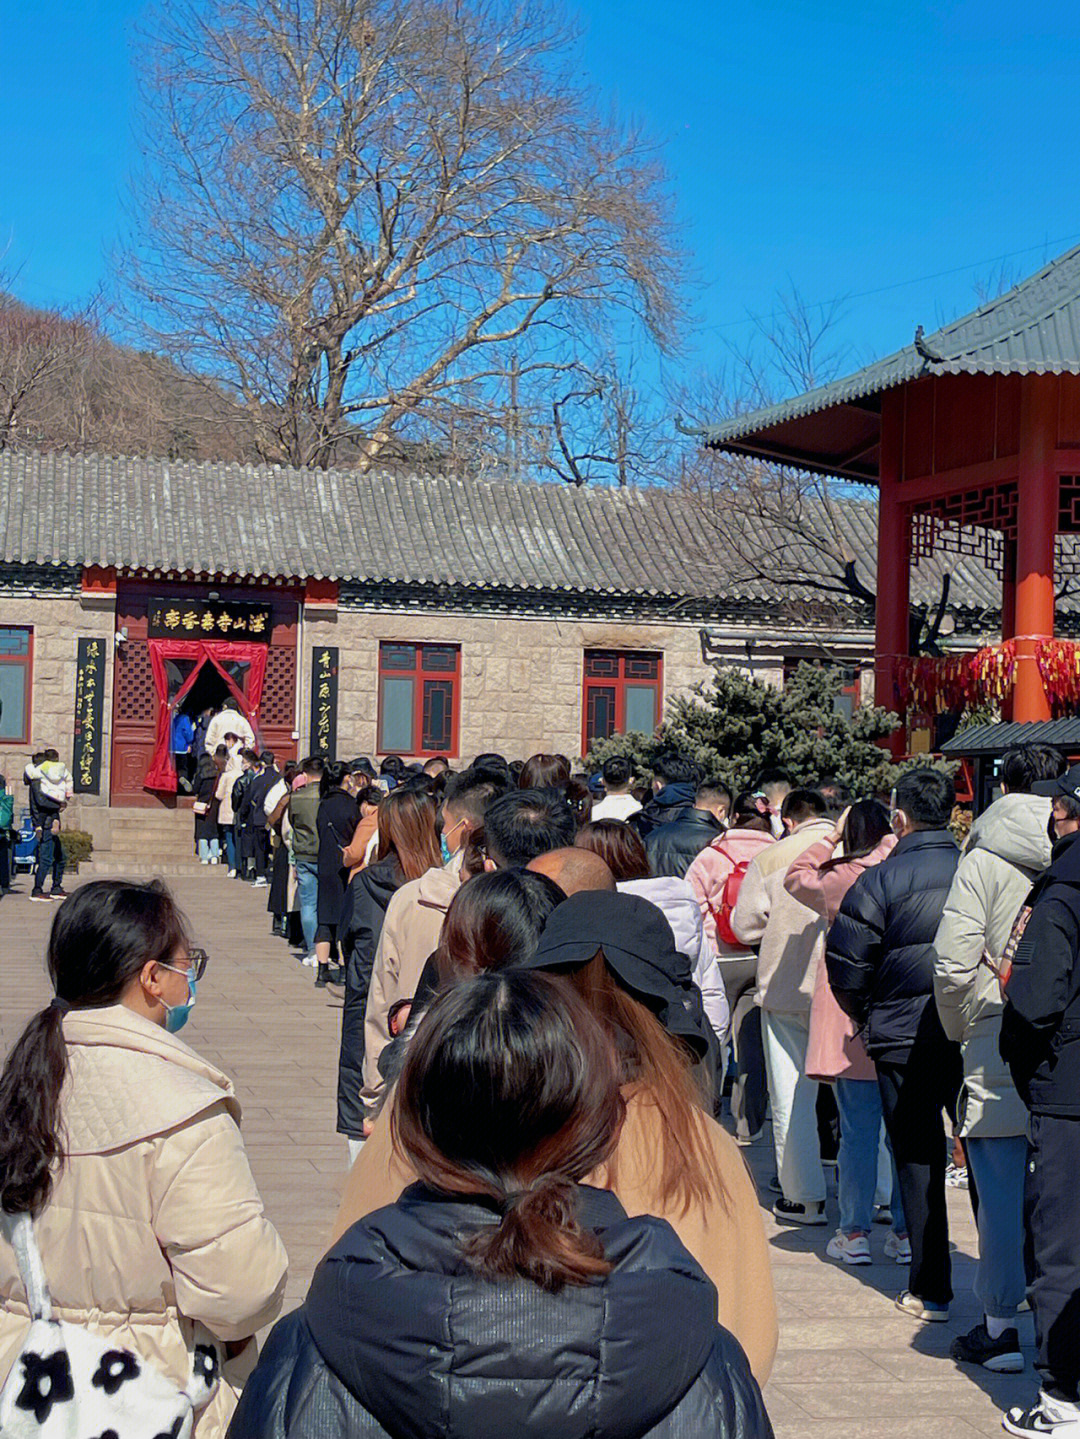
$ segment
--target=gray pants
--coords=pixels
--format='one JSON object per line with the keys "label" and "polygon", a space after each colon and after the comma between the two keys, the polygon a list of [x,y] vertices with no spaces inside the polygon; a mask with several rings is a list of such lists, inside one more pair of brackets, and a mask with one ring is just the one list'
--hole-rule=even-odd
{"label": "gray pants", "polygon": [[733,1051],[734,1078],[731,1096],[731,1108],[738,1137],[748,1138],[757,1134],[765,1123],[767,1107],[767,1088],[761,1024],[761,1011],[754,1001],[758,960],[756,953],[748,953],[745,959],[723,960],[720,966],[731,1015],[731,1039]]}

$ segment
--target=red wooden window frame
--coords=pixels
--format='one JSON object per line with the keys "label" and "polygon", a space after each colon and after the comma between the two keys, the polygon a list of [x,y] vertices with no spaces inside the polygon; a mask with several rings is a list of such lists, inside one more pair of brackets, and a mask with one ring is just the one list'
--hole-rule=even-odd
{"label": "red wooden window frame", "polygon": [[0,739],[0,745],[25,745],[29,743],[31,730],[33,668],[35,641],[34,627],[25,625],[0,625],[0,631],[20,631],[28,636],[26,655],[5,655],[0,652],[0,664],[21,666],[25,671],[24,698],[21,735]]}
{"label": "red wooden window frame", "polygon": [[[425,758],[440,755],[457,758],[459,752],[461,645],[445,642],[382,641],[379,647],[379,667],[377,753]],[[387,748],[384,742],[383,682],[385,678],[412,679],[414,687],[412,705],[412,746],[408,748]],[[427,743],[430,737],[425,731],[426,705],[436,686],[448,688],[450,699],[450,743],[438,746]],[[452,654],[452,666],[434,663],[435,655]],[[410,649],[412,654],[412,663],[406,663]]]}
{"label": "red wooden window frame", "polygon": [[[652,686],[654,690],[654,729],[660,724],[663,710],[663,652],[639,650],[586,649],[584,653],[582,715],[582,753],[587,754],[593,739],[607,738],[607,734],[597,732],[592,722],[591,707],[601,692],[611,691],[615,713],[614,726],[608,734],[626,733],[626,692],[628,687]],[[635,665],[646,671],[652,669],[654,673],[633,673]]]}

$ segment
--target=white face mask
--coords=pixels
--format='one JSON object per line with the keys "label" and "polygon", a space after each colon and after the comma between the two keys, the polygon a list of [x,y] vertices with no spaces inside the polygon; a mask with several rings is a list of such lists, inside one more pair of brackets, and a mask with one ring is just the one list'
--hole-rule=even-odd
{"label": "white face mask", "polygon": [[770,812],[769,819],[770,825],[774,838],[778,839],[783,837],[786,831],[783,821],[780,814],[774,810]]}

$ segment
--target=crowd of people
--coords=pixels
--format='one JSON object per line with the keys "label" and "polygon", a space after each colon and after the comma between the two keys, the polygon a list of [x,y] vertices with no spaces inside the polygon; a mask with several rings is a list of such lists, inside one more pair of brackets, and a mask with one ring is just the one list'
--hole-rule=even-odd
{"label": "crowd of people", "polygon": [[1080,857],[1080,772],[1050,748],[1030,745],[1004,756],[1001,796],[977,818],[962,850],[953,835],[955,786],[942,768],[906,769],[886,803],[822,776],[810,787],[773,770],[736,795],[677,753],[661,755],[646,786],[624,757],[590,778],[560,755],[480,755],[470,764],[308,760],[280,772],[224,716],[209,722],[194,777],[200,856],[266,888],[273,922],[324,985],[344,988],[336,1119],[352,1161],[330,1246],[301,1309],[278,1322],[257,1364],[249,1338],[278,1313],[286,1261],[246,1169],[229,1080],[178,1040],[207,961],[161,884],[88,883],[57,910],[48,952],[55,998],[18,1040],[0,1080],[0,1205],[13,1246],[0,1252],[0,1403],[43,1414],[81,1391],[34,1327],[33,1276],[52,1278],[55,1311],[164,1373],[181,1394],[193,1363],[214,1369],[216,1391],[195,1422],[198,1435],[240,1438],[451,1433],[760,1436],[771,1432],[760,1393],[776,1355],[777,1321],[760,1200],[738,1148],[760,1141],[771,1116],[774,1215],[782,1225],[827,1226],[826,1168],[837,1168],[838,1223],[822,1254],[842,1266],[871,1264],[879,1224],[885,1258],[908,1269],[895,1305],[918,1324],[946,1321],[952,1297],[945,1169],[958,1145],[978,1226],[980,1322],[951,1345],[958,1363],[1017,1373],[1024,1367],[1016,1314],[1034,1308],[1040,1394],[1003,1420],[1015,1435],[1080,1434],[1080,1242],[1072,1192],[1080,1139]]}

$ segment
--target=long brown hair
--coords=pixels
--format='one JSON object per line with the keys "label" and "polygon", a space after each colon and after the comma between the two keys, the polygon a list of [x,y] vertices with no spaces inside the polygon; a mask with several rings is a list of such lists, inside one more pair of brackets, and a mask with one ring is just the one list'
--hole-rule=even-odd
{"label": "long brown hair", "polygon": [[98,880],[84,885],[62,903],[54,915],[48,946],[48,972],[58,1000],[31,1019],[9,1055],[0,1080],[0,1207],[4,1212],[40,1214],[48,1202],[56,1172],[64,1157],[59,1098],[69,1069],[62,1024],[64,1009],[99,1008],[117,1003],[129,982],[150,962],[171,963],[188,944],[187,923],[161,880],[139,885],[119,880]]}
{"label": "long brown hair", "polygon": [[415,1034],[395,1094],[390,1127],[395,1148],[427,1186],[443,1194],[473,1196],[489,1201],[501,1217],[465,1239],[462,1247],[471,1265],[487,1279],[524,1277],[553,1293],[568,1284],[583,1285],[611,1270],[596,1234],[581,1227],[577,1217],[577,1183],[606,1159],[617,1139],[624,1112],[616,1057],[610,1040],[579,999],[554,977],[523,971],[505,971],[462,982],[438,995]]}
{"label": "long brown hair", "polygon": [[594,852],[608,865],[617,883],[652,877],[652,872],[644,843],[636,831],[623,821],[614,819],[602,819],[585,824],[574,839],[575,846]]}
{"label": "long brown hair", "polygon": [[[590,962],[571,971],[564,981],[583,999],[591,1014],[615,1037],[624,1083],[639,1085],[644,1097],[657,1108],[660,1118],[659,1195],[665,1205],[677,1206],[683,1215],[695,1204],[705,1209],[714,1198],[727,1204],[727,1194],[714,1151],[710,1145],[702,1099],[693,1077],[691,1055],[644,1005],[623,988],[613,976],[600,950]],[[612,1187],[617,1189],[614,1155],[608,1166]]]}
{"label": "long brown hair", "polygon": [[524,961],[534,955],[548,915],[567,895],[549,876],[523,869],[510,869],[481,874],[460,886],[448,909],[434,957],[440,981],[444,985],[490,970],[499,970]]}
{"label": "long brown hair", "polygon": [[407,880],[417,879],[428,870],[441,864],[441,853],[436,831],[437,804],[433,796],[421,790],[399,788],[390,793],[380,804],[378,815],[379,842],[376,859],[383,860],[392,854],[396,855]]}

